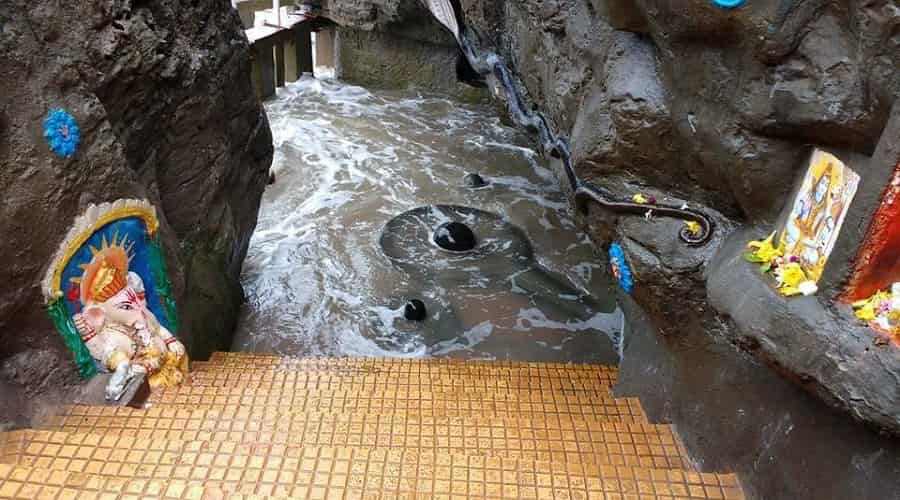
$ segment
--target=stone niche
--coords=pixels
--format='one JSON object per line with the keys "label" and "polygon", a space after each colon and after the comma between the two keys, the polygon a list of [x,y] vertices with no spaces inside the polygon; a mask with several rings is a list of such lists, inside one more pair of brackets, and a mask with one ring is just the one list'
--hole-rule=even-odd
{"label": "stone niche", "polygon": [[[707,291],[710,304],[733,325],[727,331],[731,341],[743,347],[833,406],[842,409],[858,419],[895,434],[900,434],[900,387],[896,382],[900,367],[900,345],[855,316],[850,303],[887,289],[900,278],[900,206],[897,195],[900,190],[900,142],[900,104],[896,106],[872,157],[837,151],[833,155],[860,175],[855,195],[846,211],[846,215],[818,278],[818,292],[808,296],[782,296],[759,267],[744,260],[748,241],[764,238],[772,227],[746,227],[730,235],[710,265],[707,275]],[[795,209],[802,195],[789,199],[785,212]]]}
{"label": "stone niche", "polygon": [[874,216],[868,233],[859,251],[854,271],[845,296],[848,301],[857,301],[868,297],[880,290],[888,289],[894,283],[900,281],[900,162],[895,166],[893,175],[884,194],[880,205]]}

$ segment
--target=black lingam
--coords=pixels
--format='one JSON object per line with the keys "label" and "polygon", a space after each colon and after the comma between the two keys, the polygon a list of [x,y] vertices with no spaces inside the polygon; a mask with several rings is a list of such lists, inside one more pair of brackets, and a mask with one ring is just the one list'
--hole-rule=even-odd
{"label": "black lingam", "polygon": [[[474,259],[478,260],[477,273],[497,272],[497,279],[507,279],[512,263],[526,263],[533,260],[533,252],[527,236],[523,231],[499,215],[469,207],[448,205],[431,205],[414,208],[391,219],[383,228],[379,243],[386,256],[395,264],[401,266],[408,272],[424,272],[430,276],[436,273],[457,272],[464,274],[473,271]],[[436,230],[450,221],[457,221],[460,226],[468,229],[469,236],[468,251],[455,251],[440,243],[438,236],[450,237],[450,232],[440,236]],[[454,236],[454,241],[458,243],[464,239],[460,236]]]}
{"label": "black lingam", "polygon": [[476,239],[474,234],[470,228],[461,222],[452,221],[441,224],[434,232],[433,241],[442,249],[455,252],[465,252],[474,249],[476,245]]}
{"label": "black lingam", "polygon": [[426,320],[427,312],[424,303],[418,299],[412,299],[407,302],[404,308],[404,316],[407,320],[420,322]]}
{"label": "black lingam", "polygon": [[482,176],[476,173],[468,173],[464,178],[464,182],[467,187],[474,189],[484,187],[488,184],[487,183]]}

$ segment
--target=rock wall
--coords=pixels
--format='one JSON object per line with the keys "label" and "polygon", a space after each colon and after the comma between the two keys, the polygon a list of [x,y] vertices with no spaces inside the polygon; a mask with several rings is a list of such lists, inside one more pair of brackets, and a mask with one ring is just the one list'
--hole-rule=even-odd
{"label": "rock wall", "polygon": [[465,102],[486,101],[487,95],[484,90],[459,82],[456,69],[457,61],[461,54],[454,37],[436,21],[427,17],[427,12],[422,12],[415,22],[398,22],[390,24],[382,30],[365,30],[339,26],[337,39],[339,56],[340,79],[367,87],[395,89],[413,88],[446,94]]}
{"label": "rock wall", "polygon": [[571,137],[574,159],[580,175],[591,179],[614,174],[634,176],[745,221],[770,220],[777,214],[812,143],[871,155],[894,102],[900,93],[900,34],[900,14],[894,1],[750,1],[734,11],[717,8],[710,0],[644,0],[617,2],[600,0],[506,1],[462,0],[467,27],[483,45],[494,48],[519,76],[525,91],[561,134]]}
{"label": "rock wall", "polygon": [[426,12],[418,0],[321,0],[322,11],[320,15],[342,26],[368,31],[376,30],[383,31],[391,24],[411,20],[416,20],[420,22],[427,22]]}
{"label": "rock wall", "polygon": [[638,397],[652,422],[672,422],[701,471],[736,471],[747,499],[779,500],[876,499],[897,498],[900,493],[900,440],[889,439],[858,424],[769,369],[753,356],[707,331],[692,330],[676,337],[660,337],[651,322],[630,297],[620,293],[619,301],[629,320],[625,334],[624,354],[615,391],[617,396]]}
{"label": "rock wall", "polygon": [[420,0],[324,0],[320,16],[336,23],[339,78],[349,82],[376,88],[397,89],[413,88],[447,94],[459,100],[470,102],[487,101],[487,93],[482,89],[459,82],[457,63],[460,58],[464,59],[454,36],[430,15]]}
{"label": "rock wall", "polygon": [[[238,17],[227,2],[209,0],[183,1],[74,0],[66,3],[11,0],[0,3],[0,134],[0,253],[6,261],[0,269],[0,354],[8,391],[29,395],[76,382],[73,362],[47,316],[39,288],[40,279],[71,223],[88,205],[125,197],[149,199],[158,209],[165,252],[180,312],[180,335],[194,357],[202,358],[215,348],[227,348],[243,295],[238,279],[273,154],[267,119],[251,87],[249,49]],[[81,128],[81,146],[72,159],[57,158],[47,147],[41,124],[50,108],[63,108],[76,118]]]}
{"label": "rock wall", "polygon": [[[900,92],[900,12],[894,2],[748,2],[735,10],[722,9],[705,0],[683,2],[647,1],[621,4],[572,0],[553,2],[462,2],[468,38],[489,67],[492,51],[517,75],[518,82],[503,85],[501,93],[516,94],[513,107],[540,110],[554,135],[570,138],[571,164],[579,178],[601,185],[624,201],[641,191],[663,202],[700,208],[716,221],[716,236],[701,248],[687,246],[677,240],[680,220],[644,220],[593,205],[582,222],[602,249],[615,239],[625,248],[637,285],[633,296],[646,309],[663,334],[674,335],[695,329],[721,333],[749,348],[817,395],[861,419],[900,434],[900,420],[894,410],[900,402],[895,375],[900,353],[870,332],[862,336],[846,332],[834,340],[822,323],[841,324],[852,319],[849,308],[834,301],[846,282],[858,243],[896,162],[896,127],[885,127]],[[711,263],[732,230],[742,225],[758,228],[743,236],[770,231],[814,145],[833,151],[864,177],[820,286],[818,297],[824,307],[807,309],[825,314],[807,317],[798,309],[782,321],[806,325],[803,344],[775,343],[751,323],[738,319],[740,301],[719,300],[716,293],[749,287],[728,269],[715,288],[707,288]],[[857,367],[853,377],[821,368],[814,358],[836,355]],[[763,310],[788,310],[781,299],[766,301]],[[534,118],[518,119],[527,127],[535,124]],[[811,352],[812,357],[789,351]]]}

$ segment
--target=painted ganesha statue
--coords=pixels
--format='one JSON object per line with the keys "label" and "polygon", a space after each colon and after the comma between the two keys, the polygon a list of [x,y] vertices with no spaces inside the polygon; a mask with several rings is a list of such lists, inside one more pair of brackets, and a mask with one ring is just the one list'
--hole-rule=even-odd
{"label": "painted ganesha statue", "polygon": [[144,200],[120,200],[91,206],[75,222],[59,249],[44,279],[43,288],[51,318],[75,357],[81,375],[86,378],[100,371],[113,372],[106,389],[106,399],[118,400],[137,373],[146,373],[151,389],[178,385],[186,379],[189,361],[184,346],[173,333],[177,327],[177,316],[157,230],[159,225],[154,207]]}

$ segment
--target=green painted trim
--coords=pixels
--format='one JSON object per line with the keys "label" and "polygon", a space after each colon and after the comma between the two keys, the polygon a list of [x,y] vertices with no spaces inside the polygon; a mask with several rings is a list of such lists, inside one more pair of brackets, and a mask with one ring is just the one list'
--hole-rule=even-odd
{"label": "green painted trim", "polygon": [[150,265],[153,276],[154,284],[157,293],[162,300],[164,311],[170,332],[174,335],[178,332],[178,318],[176,302],[172,294],[172,289],[167,270],[161,243],[158,235],[147,243],[150,251]]}
{"label": "green painted trim", "polygon": [[97,373],[96,365],[93,357],[81,339],[73,320],[69,315],[63,300],[55,300],[48,308],[49,315],[54,325],[62,336],[65,344],[69,350],[73,353],[78,371],[82,378],[87,379],[91,377]]}

